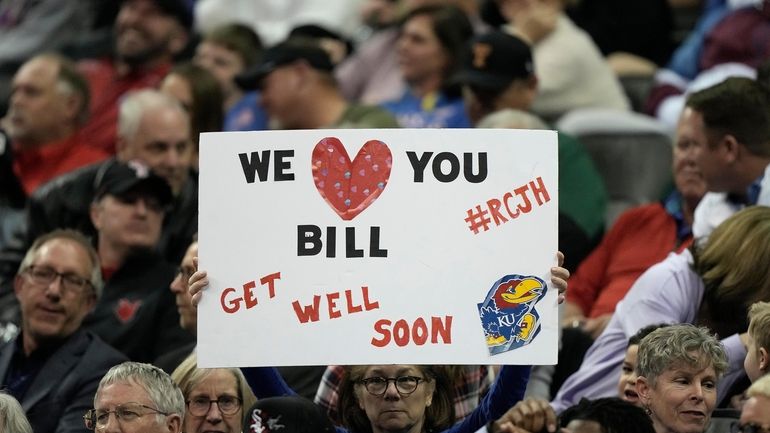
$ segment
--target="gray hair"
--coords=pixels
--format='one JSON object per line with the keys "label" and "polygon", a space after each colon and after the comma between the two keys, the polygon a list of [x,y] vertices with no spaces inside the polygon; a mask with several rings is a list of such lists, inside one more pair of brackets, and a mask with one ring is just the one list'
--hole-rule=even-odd
{"label": "gray hair", "polygon": [[7,433],[32,433],[33,431],[24,411],[18,401],[12,396],[3,391],[0,391],[0,431]]}
{"label": "gray hair", "polygon": [[102,271],[98,255],[90,240],[81,233],[75,230],[69,229],[56,229],[37,238],[28,250],[19,267],[17,275],[20,275],[28,270],[33,264],[41,248],[47,243],[53,240],[60,239],[67,240],[75,243],[81,247],[89,257],[91,266],[89,281],[94,290],[95,295],[97,300],[101,297],[103,289]]}
{"label": "gray hair", "polygon": [[120,105],[119,115],[117,129],[117,133],[119,137],[130,140],[135,136],[138,131],[142,118],[146,111],[150,111],[162,108],[166,108],[178,111],[188,123],[190,122],[189,115],[182,105],[174,98],[159,91],[154,89],[145,89],[129,93],[123,100]]}
{"label": "gray hair", "polygon": [[150,364],[134,362],[125,362],[111,368],[101,380],[94,398],[95,404],[102,389],[107,386],[116,383],[132,383],[141,386],[147,393],[150,399],[159,411],[170,414],[177,414],[184,420],[185,404],[184,399],[181,391],[168,374],[159,368]]}
{"label": "gray hair", "polygon": [[655,330],[641,340],[639,344],[636,372],[640,376],[644,376],[653,387],[657,378],[665,371],[679,365],[686,365],[704,368],[710,366],[714,368],[717,378],[721,376],[728,367],[727,356],[721,342],[704,327],[699,327],[689,324],[676,324]]}
{"label": "gray hair", "polygon": [[476,127],[479,128],[505,129],[533,129],[542,130],[549,129],[547,125],[539,118],[525,111],[513,109],[502,109],[489,114],[480,120]]}

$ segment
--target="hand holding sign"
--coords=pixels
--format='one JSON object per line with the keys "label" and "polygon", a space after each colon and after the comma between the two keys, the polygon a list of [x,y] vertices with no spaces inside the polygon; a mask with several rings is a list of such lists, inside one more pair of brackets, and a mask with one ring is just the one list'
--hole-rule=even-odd
{"label": "hand holding sign", "polygon": [[[190,278],[190,291],[199,309],[199,363],[205,366],[441,363],[482,364],[555,363],[559,327],[555,312],[569,274],[552,255],[557,245],[558,178],[556,133],[547,131],[493,130],[322,130],[211,134],[201,135],[199,234],[202,270]],[[497,281],[506,276],[520,276],[521,287],[506,279],[499,288],[521,308],[514,314],[508,305],[487,302],[481,318],[478,308]],[[501,345],[491,357],[488,348],[489,333],[507,326],[506,340],[520,339],[521,345]],[[246,350],[243,341],[271,350]],[[539,286],[523,284],[524,280],[541,282]],[[202,298],[202,290],[213,292]]]}
{"label": "hand holding sign", "polygon": [[[190,277],[188,281],[189,293],[192,299],[192,306],[197,307],[203,295],[203,291],[208,288],[209,282],[206,270],[198,270],[198,257],[194,257],[193,262],[196,270]],[[570,276],[570,272],[566,268],[562,267],[564,260],[564,256],[562,252],[558,251],[556,255],[558,263],[558,266],[550,268],[551,282],[557,290],[559,294],[558,303],[561,304],[565,301],[565,293],[568,287],[568,280]]]}

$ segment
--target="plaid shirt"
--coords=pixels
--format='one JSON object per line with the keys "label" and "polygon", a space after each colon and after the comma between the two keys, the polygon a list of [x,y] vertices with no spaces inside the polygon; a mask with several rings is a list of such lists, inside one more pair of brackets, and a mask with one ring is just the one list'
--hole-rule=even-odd
{"label": "plaid shirt", "polygon": [[[461,380],[456,383],[454,389],[455,420],[459,421],[463,419],[477,407],[480,400],[489,388],[494,378],[492,369],[486,366],[464,366],[464,373]],[[336,423],[340,423],[338,403],[338,389],[345,371],[342,366],[331,365],[327,367],[326,371],[323,376],[314,400],[316,404],[323,408]]]}

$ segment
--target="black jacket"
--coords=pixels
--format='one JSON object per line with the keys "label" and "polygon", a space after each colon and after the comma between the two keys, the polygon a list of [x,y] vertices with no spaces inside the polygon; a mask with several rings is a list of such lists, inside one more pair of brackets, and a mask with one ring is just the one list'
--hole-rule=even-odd
{"label": "black jacket", "polygon": [[[88,433],[82,418],[86,411],[93,407],[93,400],[99,382],[105,373],[113,366],[126,361],[125,357],[94,335],[81,329],[77,331],[57,350],[48,359],[35,377],[20,402],[25,411],[35,433]],[[5,381],[17,344],[15,340],[0,345],[0,377]]]}
{"label": "black jacket", "polygon": [[103,293],[93,312],[86,317],[82,326],[96,334],[113,347],[122,352],[132,361],[154,363],[158,357],[194,341],[194,336],[181,328],[175,298],[168,287],[175,276],[176,267],[166,262],[157,254],[147,251],[133,255],[106,281]]}

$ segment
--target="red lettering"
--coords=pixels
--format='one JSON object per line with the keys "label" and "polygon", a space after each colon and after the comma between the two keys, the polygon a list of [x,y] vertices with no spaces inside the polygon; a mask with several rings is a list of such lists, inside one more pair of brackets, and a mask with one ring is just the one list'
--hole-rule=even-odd
{"label": "red lettering", "polygon": [[528,185],[525,185],[515,189],[514,190],[515,193],[520,196],[524,203],[524,205],[521,204],[517,205],[518,210],[524,213],[528,213],[532,210],[532,206],[530,201],[526,193],[528,189]]}
{"label": "red lettering", "polygon": [[331,293],[326,295],[328,304],[328,312],[330,319],[337,318],[341,317],[341,313],[336,307],[336,300],[339,299],[340,295],[337,291],[336,293]]}
{"label": "red lettering", "polygon": [[520,213],[518,209],[516,209],[516,213],[514,214],[511,210],[510,206],[509,205],[509,200],[513,198],[513,194],[509,192],[506,192],[503,197],[504,203],[504,205],[509,216],[513,219],[517,218],[518,217]]}
{"label": "red lettering", "polygon": [[394,334],[394,340],[398,346],[403,347],[409,343],[409,325],[404,319],[400,319],[395,323],[393,332]]}
{"label": "red lettering", "polygon": [[250,281],[250,282],[243,284],[244,295],[245,299],[246,308],[249,309],[257,305],[258,301],[251,290],[257,287],[255,281]]}
{"label": "red lettering", "polygon": [[319,319],[319,312],[320,296],[316,294],[313,299],[313,304],[311,305],[303,306],[297,301],[292,302],[292,305],[300,323],[307,323],[308,321],[317,322]]}
{"label": "red lettering", "polygon": [[263,285],[268,284],[268,288],[269,296],[271,299],[275,297],[275,281],[281,278],[281,272],[277,272],[265,276],[260,279],[260,284]]}
{"label": "red lettering", "polygon": [[348,313],[353,313],[360,312],[364,309],[359,305],[354,305],[353,303],[351,290],[346,290],[345,293],[346,297],[347,309]]}
{"label": "red lettering", "polygon": [[391,335],[389,329],[392,322],[386,319],[382,319],[375,322],[374,327],[374,331],[382,335],[382,339],[371,338],[371,344],[376,347],[384,347],[390,343]]}
{"label": "red lettering", "polygon": [[242,301],[241,297],[234,298],[228,301],[226,299],[229,293],[233,293],[237,291],[233,288],[227,288],[222,292],[220,300],[223,310],[227,313],[232,314],[238,311],[240,307],[240,301]]}
{"label": "red lettering", "polygon": [[499,211],[501,204],[500,200],[496,199],[492,199],[487,201],[487,206],[494,220],[495,224],[499,226],[501,222],[504,223],[508,221]]}
{"label": "red lettering", "polygon": [[550,201],[550,197],[548,192],[543,182],[541,177],[536,178],[537,184],[535,184],[535,181],[530,181],[529,186],[533,193],[538,204],[542,206],[544,203]]}
{"label": "red lettering", "polygon": [[426,344],[428,337],[428,332],[427,325],[423,318],[419,318],[413,323],[412,334],[412,339],[416,345],[420,346]]}
{"label": "red lettering", "polygon": [[418,346],[422,346],[428,342],[429,333],[431,337],[431,344],[452,344],[452,339],[451,332],[453,316],[445,316],[444,318],[438,317],[431,317],[430,327],[424,318],[418,318],[410,325],[406,320],[402,319],[396,321],[391,330],[391,321],[386,319],[377,320],[374,325],[374,330],[381,338],[372,338],[371,345],[378,347],[385,347],[393,340],[397,346],[402,347],[412,343]]}
{"label": "red lettering", "polygon": [[438,343],[438,336],[441,335],[444,344],[452,344],[451,335],[451,329],[453,316],[445,316],[444,321],[439,317],[432,317],[431,323],[432,333],[431,339],[431,343],[436,344]]}
{"label": "red lettering", "polygon": [[362,286],[362,292],[364,300],[364,307],[366,311],[374,310],[379,308],[379,304],[378,301],[372,302],[369,299],[368,286]]}

